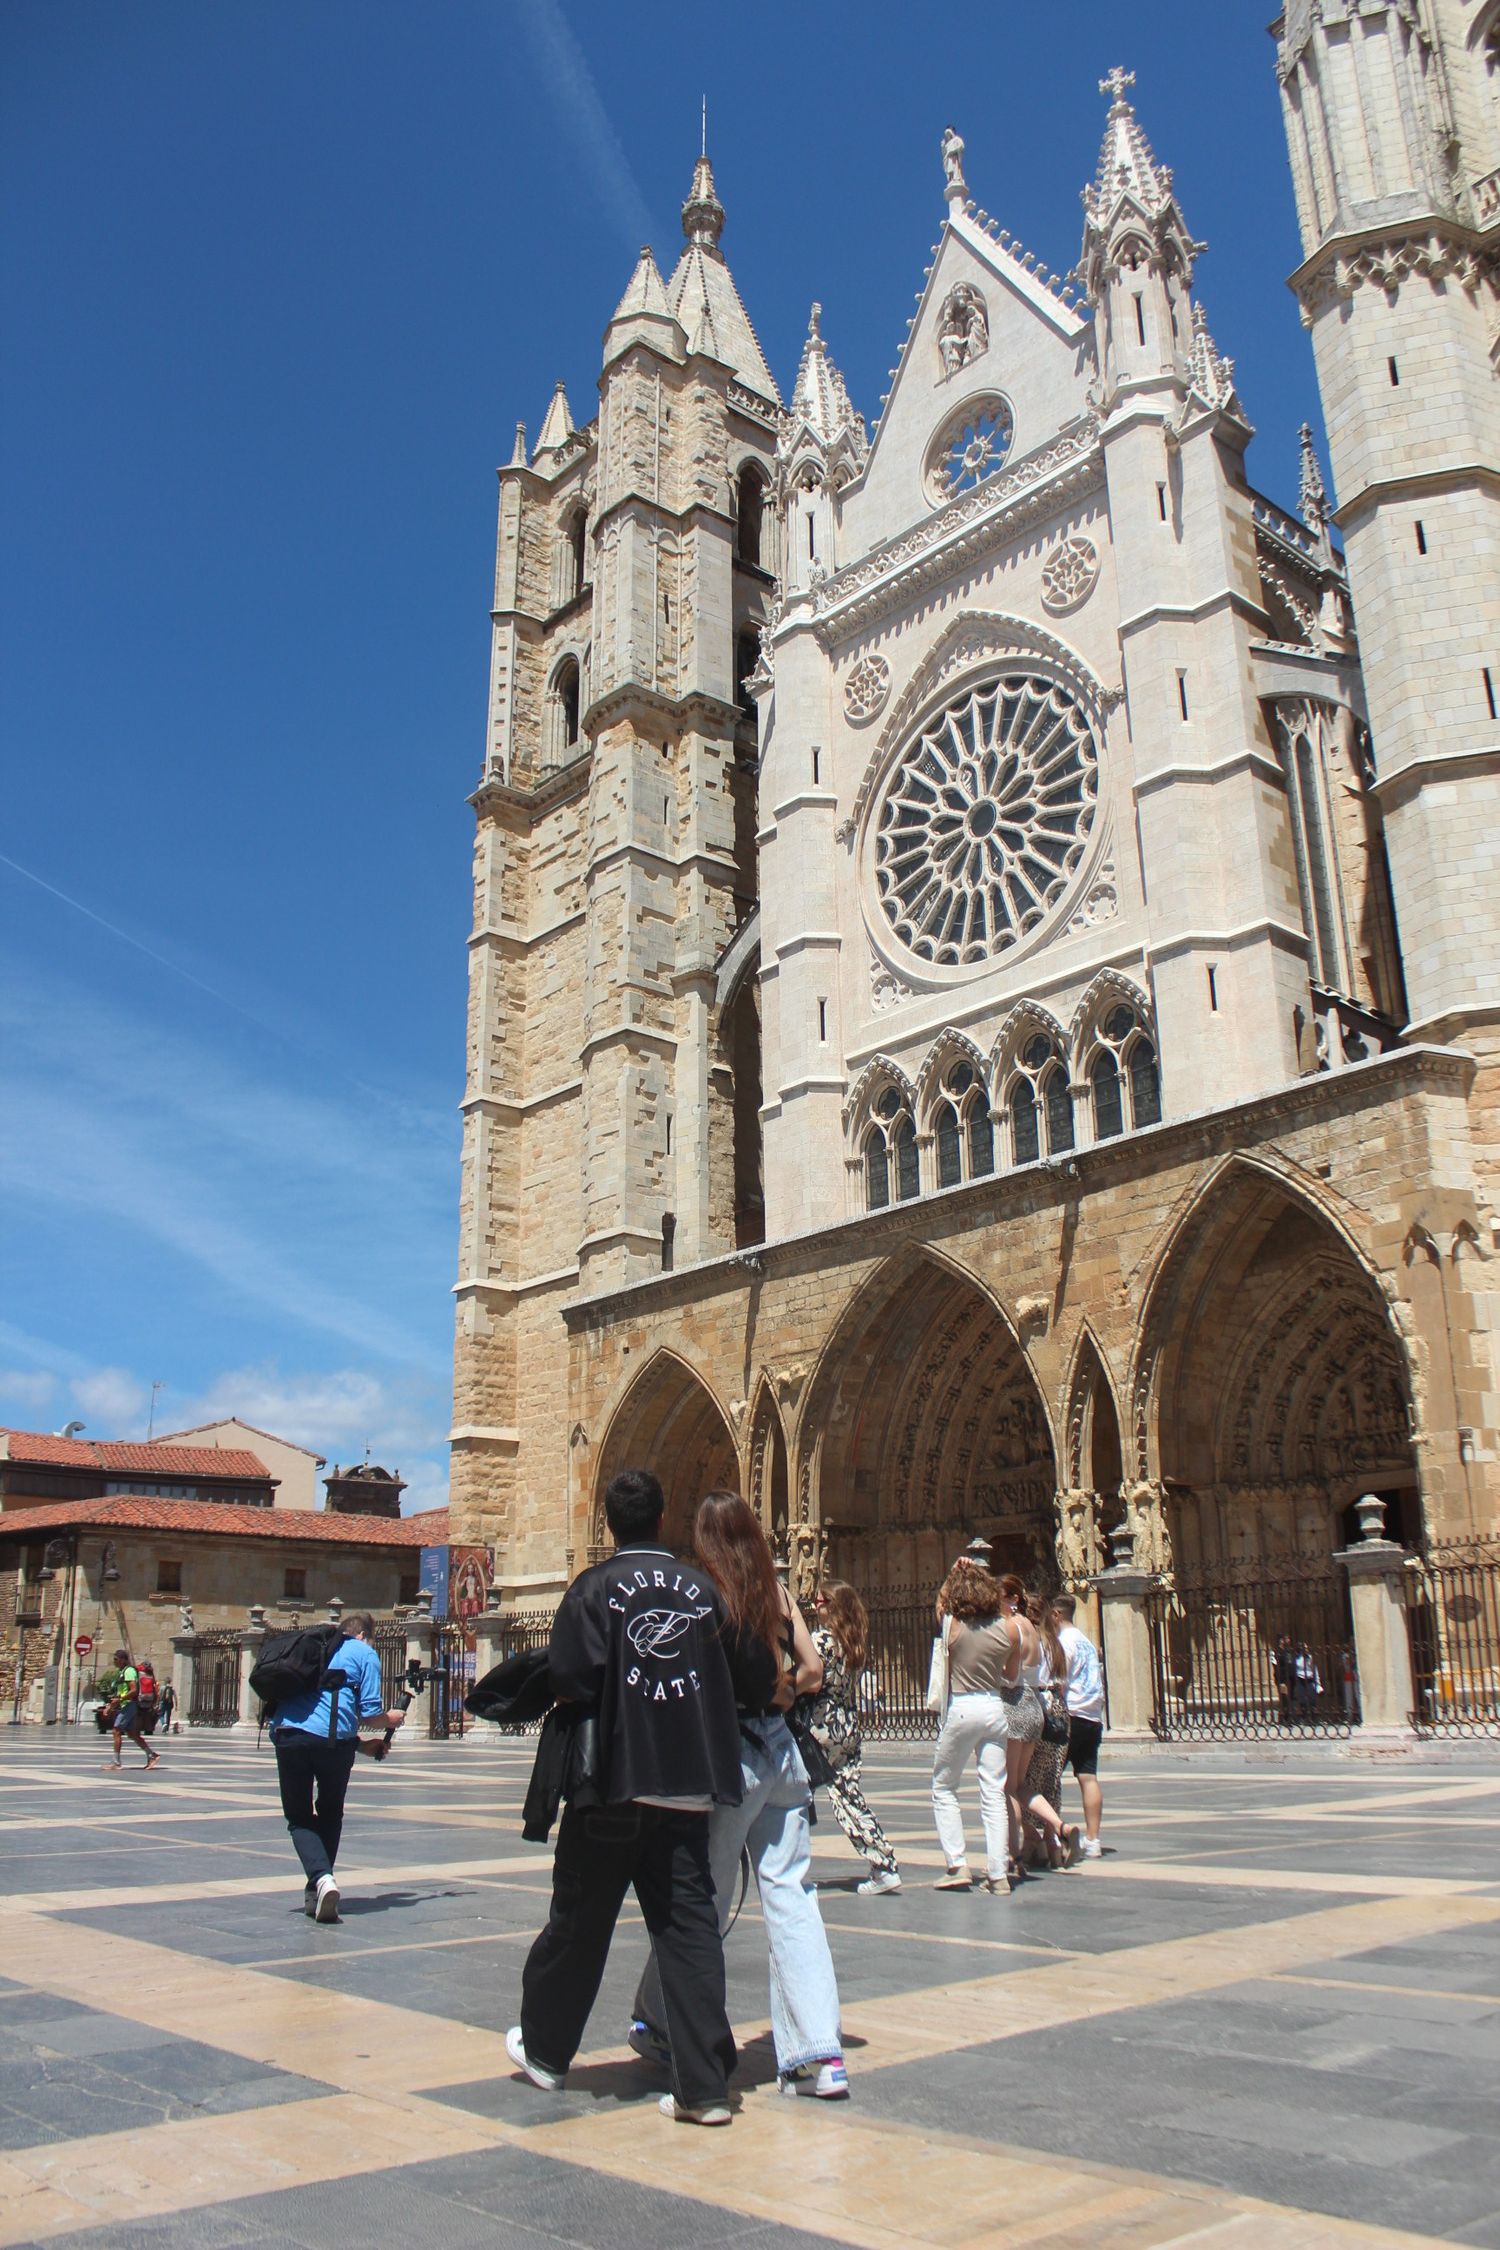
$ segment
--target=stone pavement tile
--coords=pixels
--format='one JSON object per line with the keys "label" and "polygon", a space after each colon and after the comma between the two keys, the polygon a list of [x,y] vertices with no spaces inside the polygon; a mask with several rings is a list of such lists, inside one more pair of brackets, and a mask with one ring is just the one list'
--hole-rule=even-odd
{"label": "stone pavement tile", "polygon": [[174,2119],[294,2102],[322,2095],[328,2090],[314,2081],[193,2042],[140,2040],[133,2046],[119,2046],[100,2057],[53,2054],[42,2037],[30,2057],[0,2063],[0,2146],[11,2149],[144,2127]]}

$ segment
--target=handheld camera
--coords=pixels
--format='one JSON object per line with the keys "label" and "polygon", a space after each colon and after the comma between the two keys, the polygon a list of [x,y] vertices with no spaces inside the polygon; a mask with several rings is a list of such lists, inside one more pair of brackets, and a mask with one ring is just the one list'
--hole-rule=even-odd
{"label": "handheld camera", "polygon": [[[425,1691],[432,1681],[431,1667],[424,1667],[418,1658],[412,1658],[408,1662],[401,1686],[397,1689],[394,1700],[403,1712],[409,1710],[417,1695]],[[361,1752],[379,1762],[384,1760],[392,1745],[395,1729],[388,1726],[380,1739],[360,1739],[357,1746]]]}

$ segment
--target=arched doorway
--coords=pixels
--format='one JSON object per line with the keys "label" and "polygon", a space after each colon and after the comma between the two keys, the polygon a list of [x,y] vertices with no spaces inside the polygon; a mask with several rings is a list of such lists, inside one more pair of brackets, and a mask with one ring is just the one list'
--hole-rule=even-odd
{"label": "arched doorway", "polygon": [[1334,1224],[1305,1197],[1265,1171],[1236,1163],[1208,1193],[1183,1227],[1150,1295],[1135,1391],[1135,1471],[1159,1493],[1173,1563],[1197,1568],[1325,1557],[1344,1542],[1348,1509],[1361,1493],[1385,1496],[1392,1535],[1415,1538],[1420,1528],[1419,1484],[1411,1440],[1410,1379],[1406,1355],[1379,1287]]}
{"label": "arched doorway", "polygon": [[739,1472],[735,1444],[727,1421],[703,1380],[677,1355],[663,1350],[642,1370],[618,1407],[602,1445],[594,1492],[591,1526],[591,1559],[611,1545],[603,1513],[604,1492],[611,1477],[626,1467],[650,1468],[660,1480],[667,1501],[663,1535],[668,1545],[684,1553],[690,1545],[694,1512],[704,1493],[715,1488],[737,1489]]}
{"label": "arched doorway", "polygon": [[1125,1520],[1123,1447],[1114,1393],[1093,1335],[1085,1330],[1079,1343],[1069,1390],[1066,1435],[1067,1488],[1062,1501],[1063,1518],[1059,1534],[1059,1558],[1068,1581],[1076,1592],[1111,1561],[1110,1536]]}
{"label": "arched doorway", "polygon": [[1039,1388],[1011,1326],[975,1280],[924,1252],[882,1268],[849,1308],[824,1355],[804,1417],[802,1507],[823,1531],[827,1568],[864,1589],[935,1584],[966,1540],[978,1533],[992,1539],[998,1566],[1019,1569],[1031,1582],[1055,1580],[1056,1461],[1050,1426]]}

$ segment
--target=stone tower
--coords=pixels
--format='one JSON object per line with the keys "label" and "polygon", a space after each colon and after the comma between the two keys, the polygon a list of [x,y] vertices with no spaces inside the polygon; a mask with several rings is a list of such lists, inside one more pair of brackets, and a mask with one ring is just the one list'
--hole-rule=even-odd
{"label": "stone tower", "polygon": [[1500,1058],[1500,318],[1500,9],[1493,0],[1294,0],[1273,31],[1305,259],[1292,281],[1312,336],[1359,633],[1376,771],[1404,956],[1411,1037],[1465,1044],[1480,1058],[1479,1105],[1494,1106]]}
{"label": "stone tower", "polygon": [[513,1581],[531,1552],[548,1584],[561,1568],[567,1369],[557,1316],[561,1305],[758,1238],[761,1228],[758,1047],[754,984],[722,991],[718,967],[756,895],[754,711],[745,688],[774,586],[764,495],[774,454],[780,399],[719,244],[725,218],[705,156],[683,207],[684,247],[669,282],[645,248],[604,336],[598,420],[576,429],[560,384],[529,459],[523,428],[501,477],[487,763],[478,791],[455,1391],[454,1494],[472,1538],[502,1541]]}

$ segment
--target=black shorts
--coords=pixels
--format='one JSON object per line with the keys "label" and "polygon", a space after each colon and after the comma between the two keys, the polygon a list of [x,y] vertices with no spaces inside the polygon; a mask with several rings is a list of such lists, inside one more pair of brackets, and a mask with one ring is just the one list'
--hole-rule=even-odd
{"label": "black shorts", "polygon": [[1077,1776],[1097,1776],[1098,1760],[1103,1731],[1103,1722],[1070,1714],[1067,1751],[1063,1761],[1063,1770],[1070,1766]]}

